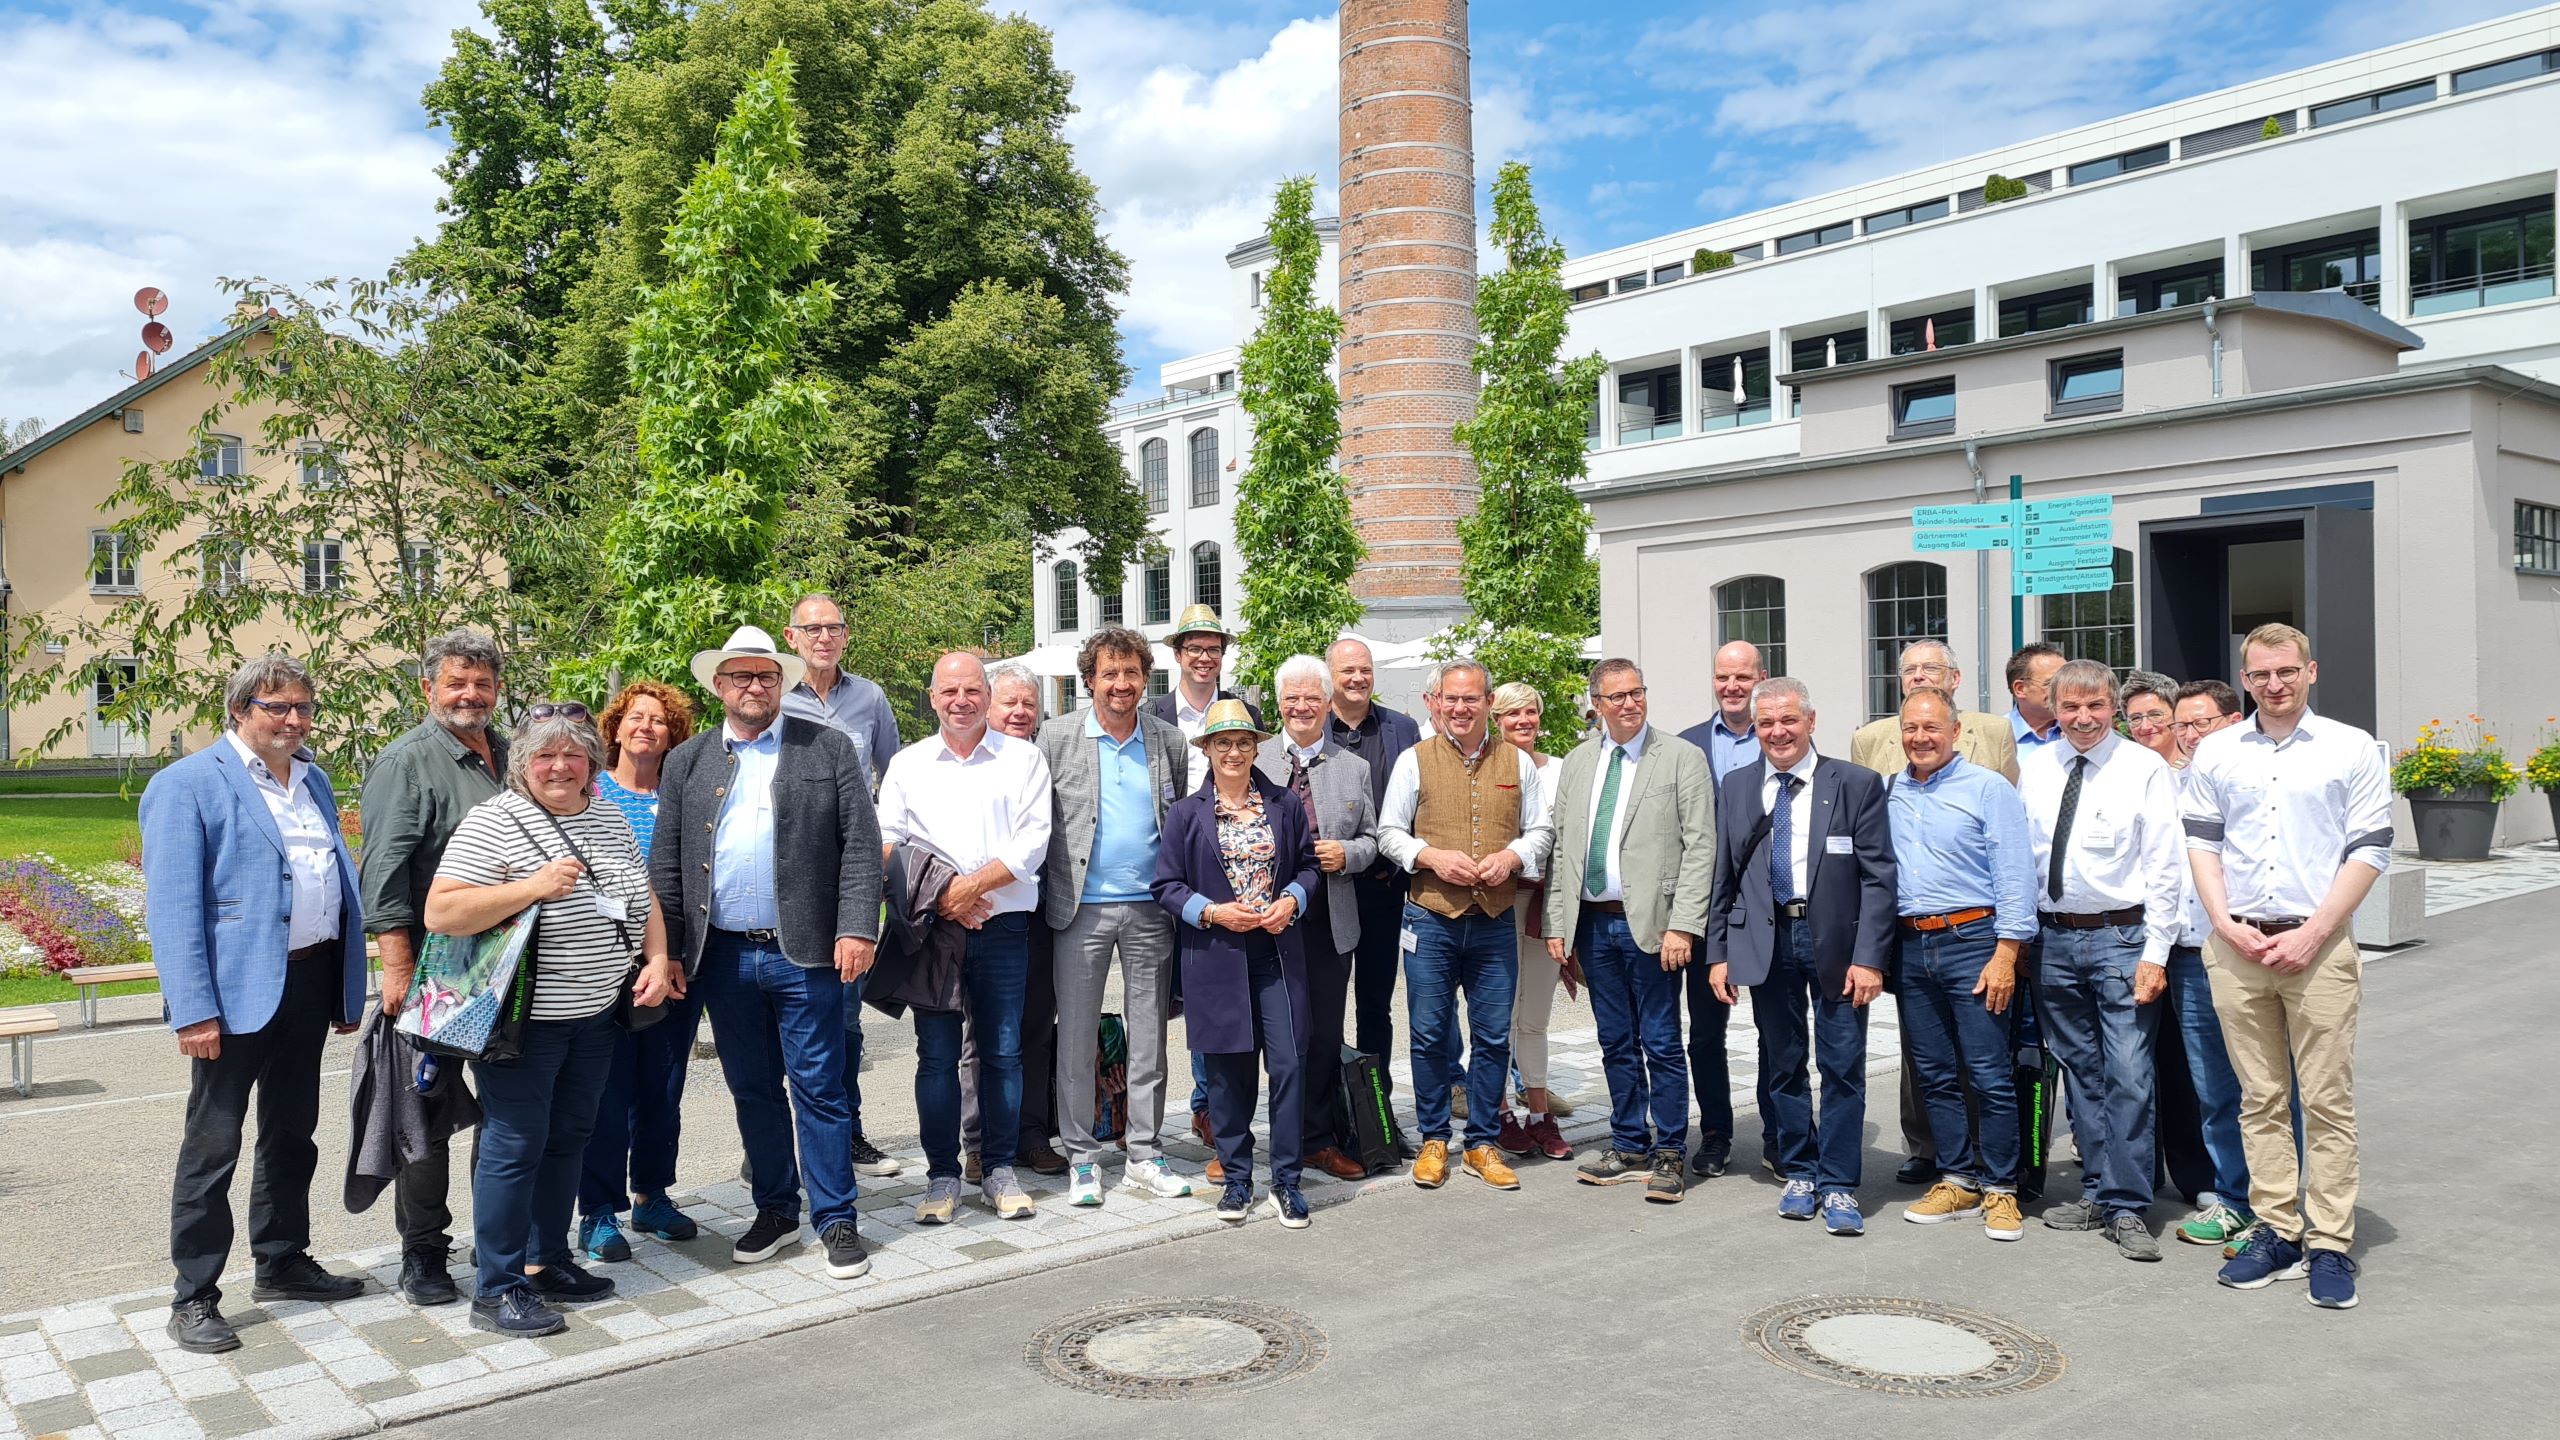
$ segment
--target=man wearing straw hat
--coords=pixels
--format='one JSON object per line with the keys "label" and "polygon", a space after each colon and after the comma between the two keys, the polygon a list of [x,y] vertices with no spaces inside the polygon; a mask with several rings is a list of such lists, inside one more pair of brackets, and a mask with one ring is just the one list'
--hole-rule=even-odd
{"label": "man wearing straw hat", "polygon": [[[1213,607],[1194,603],[1182,612],[1176,626],[1164,642],[1176,653],[1176,681],[1171,691],[1148,702],[1149,713],[1180,728],[1186,741],[1197,739],[1209,707],[1221,700],[1242,698],[1238,693],[1219,684],[1232,638]],[[1262,725],[1261,713],[1247,700],[1246,708],[1257,728]]]}

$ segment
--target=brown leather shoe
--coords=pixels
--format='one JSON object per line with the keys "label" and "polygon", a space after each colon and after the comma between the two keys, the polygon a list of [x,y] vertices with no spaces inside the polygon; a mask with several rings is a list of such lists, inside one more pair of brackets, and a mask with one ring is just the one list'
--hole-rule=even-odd
{"label": "brown leather shoe", "polygon": [[1519,1181],[1498,1150],[1490,1145],[1481,1145],[1465,1150],[1463,1158],[1463,1168],[1497,1189],[1514,1190],[1519,1189]]}
{"label": "brown leather shoe", "polygon": [[1213,1154],[1206,1160],[1203,1173],[1206,1180],[1214,1184],[1223,1184],[1225,1180],[1225,1173],[1222,1162]]}
{"label": "brown leather shoe", "polygon": [[972,1150],[965,1153],[963,1177],[966,1182],[974,1185],[982,1182],[983,1176],[982,1155],[980,1151]]}
{"label": "brown leather shoe", "polygon": [[1223,1166],[1216,1153],[1215,1137],[1205,1112],[1194,1112],[1192,1118],[1192,1132],[1200,1144],[1211,1152],[1204,1166],[1204,1178],[1212,1184],[1223,1184],[1225,1177]]}
{"label": "brown leather shoe", "polygon": [[1022,1147],[1016,1162],[1042,1176],[1062,1176],[1068,1168],[1068,1161],[1044,1140]]}
{"label": "brown leather shoe", "polygon": [[1571,1159],[1574,1153],[1570,1145],[1565,1142],[1552,1115],[1535,1117],[1526,1128],[1527,1136],[1532,1147],[1540,1154],[1551,1160],[1560,1161]]}
{"label": "brown leather shoe", "polygon": [[1439,1140],[1426,1140],[1412,1166],[1409,1174],[1416,1185],[1423,1188],[1438,1188],[1445,1184],[1449,1168],[1447,1142]]}
{"label": "brown leather shoe", "polygon": [[1360,1162],[1352,1159],[1336,1147],[1326,1146],[1306,1156],[1302,1164],[1341,1180],[1354,1180],[1365,1178],[1367,1172]]}

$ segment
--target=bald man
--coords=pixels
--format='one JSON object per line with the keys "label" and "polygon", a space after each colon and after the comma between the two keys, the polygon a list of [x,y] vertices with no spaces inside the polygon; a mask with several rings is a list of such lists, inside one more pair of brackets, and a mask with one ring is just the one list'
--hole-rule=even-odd
{"label": "bald man", "polygon": [[[1726,1040],[1733,1006],[1717,998],[1707,981],[1707,967],[1693,963],[1684,974],[1689,1025],[1689,1074],[1700,1113],[1700,1142],[1690,1165],[1702,1179],[1722,1174],[1729,1162],[1734,1122],[1730,1097],[1730,1068]],[[1681,738],[1707,753],[1713,784],[1720,785],[1726,774],[1759,761],[1760,747],[1749,709],[1753,687],[1769,675],[1761,651],[1752,642],[1737,640],[1722,645],[1712,659],[1712,682],[1718,710],[1710,719],[1681,732]],[[1764,1160],[1774,1155],[1774,1134],[1766,1088],[1767,1067],[1763,1065],[1760,1093]]]}

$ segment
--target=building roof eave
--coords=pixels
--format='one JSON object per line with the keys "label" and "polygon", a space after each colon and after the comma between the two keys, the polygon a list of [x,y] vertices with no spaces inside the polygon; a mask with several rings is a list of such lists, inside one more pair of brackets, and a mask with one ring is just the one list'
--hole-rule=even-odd
{"label": "building roof eave", "polygon": [[235,327],[193,349],[63,423],[49,428],[24,446],[0,456],[0,476],[18,472],[39,455],[100,420],[115,414],[162,386],[205,363],[223,349],[268,326],[271,317],[262,316],[245,325]]}

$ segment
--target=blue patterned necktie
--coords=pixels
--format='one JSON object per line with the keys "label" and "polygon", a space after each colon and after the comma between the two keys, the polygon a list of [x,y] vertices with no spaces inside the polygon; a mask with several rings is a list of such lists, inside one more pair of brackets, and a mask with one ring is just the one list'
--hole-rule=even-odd
{"label": "blue patterned necktie", "polygon": [[1769,872],[1774,900],[1781,905],[1791,903],[1796,897],[1796,886],[1792,871],[1792,795],[1798,783],[1798,778],[1790,774],[1781,774],[1771,819]]}

